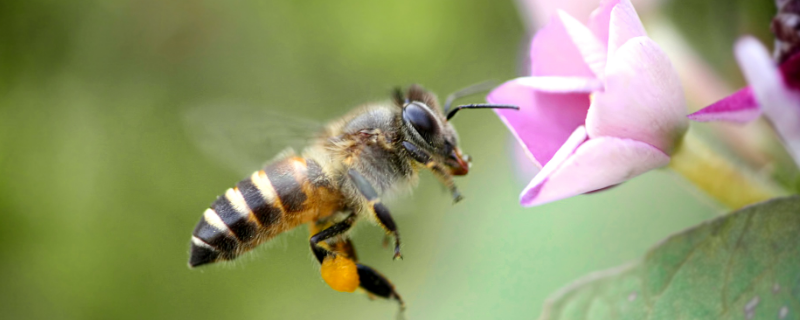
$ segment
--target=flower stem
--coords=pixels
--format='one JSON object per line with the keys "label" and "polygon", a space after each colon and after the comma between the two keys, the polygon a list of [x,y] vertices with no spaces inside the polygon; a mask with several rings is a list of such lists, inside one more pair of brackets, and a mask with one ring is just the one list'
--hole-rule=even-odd
{"label": "flower stem", "polygon": [[786,194],[786,192],[775,184],[760,177],[712,150],[707,144],[693,134],[691,129],[685,136],[682,142],[672,156],[669,167],[680,174],[690,182],[723,205],[731,209],[737,209],[751,204],[760,202]]}

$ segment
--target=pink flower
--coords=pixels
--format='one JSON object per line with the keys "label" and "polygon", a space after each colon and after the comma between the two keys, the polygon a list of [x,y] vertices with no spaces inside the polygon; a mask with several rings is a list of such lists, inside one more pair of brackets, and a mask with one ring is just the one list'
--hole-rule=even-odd
{"label": "pink flower", "polygon": [[610,187],[669,163],[670,155],[687,129],[686,106],[678,76],[667,57],[658,45],[648,38],[636,12],[629,0],[609,0],[602,3],[591,15],[588,27],[561,10],[534,37],[531,49],[531,76],[511,80],[492,91],[487,98],[491,103],[519,105],[522,110],[510,112],[498,110],[498,114],[525,148],[535,164],[542,168],[521,194],[521,205],[532,206]]}
{"label": "pink flower", "polygon": [[750,85],[719,101],[690,115],[690,119],[703,122],[710,121],[723,121],[745,123],[756,119],[763,111],[773,124],[776,130],[783,139],[796,163],[800,166],[800,52],[791,56],[778,67],[774,62],[764,46],[753,37],[744,37],[738,41],[735,47],[735,54],[741,69]]}
{"label": "pink flower", "polygon": [[[526,23],[530,25],[541,26],[545,24],[553,14],[560,10],[565,12],[575,17],[588,17],[591,12],[596,9],[601,0],[561,0],[557,1],[551,0],[517,0],[517,3],[522,13]],[[641,13],[643,8],[648,11],[658,6],[662,0],[632,0],[640,10]]]}

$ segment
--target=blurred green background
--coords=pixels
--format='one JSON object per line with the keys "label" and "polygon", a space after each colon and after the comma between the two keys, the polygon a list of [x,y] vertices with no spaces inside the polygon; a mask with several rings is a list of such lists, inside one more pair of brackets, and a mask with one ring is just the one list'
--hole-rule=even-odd
{"label": "blurred green background", "polygon": [[[262,106],[297,116],[323,120],[337,117],[362,102],[385,99],[392,86],[419,83],[443,95],[485,79],[505,80],[515,76],[526,46],[525,35],[514,1],[445,0],[239,1],[220,2],[207,0],[69,1],[0,1],[0,319],[389,319],[398,311],[394,302],[368,300],[364,295],[336,293],[322,281],[307,244],[307,230],[300,227],[234,263],[191,270],[186,266],[191,230],[212,199],[243,177],[200,152],[182,126],[182,113],[209,101]],[[515,168],[512,145],[505,127],[488,110],[461,113],[456,121],[464,150],[475,158],[470,176],[457,180],[466,199],[455,206],[432,176],[425,174],[414,195],[389,204],[404,236],[404,261],[391,261],[391,252],[381,247],[382,230],[363,222],[353,237],[361,260],[389,277],[408,304],[407,319],[528,319],[537,317],[546,296],[579,276],[634,260],[663,237],[716,215],[717,209],[665,171],[655,171],[606,192],[527,209],[518,206],[518,195],[527,179]]]}

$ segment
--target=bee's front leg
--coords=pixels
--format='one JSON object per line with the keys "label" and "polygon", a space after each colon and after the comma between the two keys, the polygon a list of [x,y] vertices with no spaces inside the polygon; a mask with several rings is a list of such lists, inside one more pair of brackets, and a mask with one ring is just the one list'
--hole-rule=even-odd
{"label": "bee's front leg", "polygon": [[374,188],[363,176],[354,169],[350,169],[348,172],[349,177],[361,194],[366,200],[368,204],[368,209],[375,217],[378,222],[386,231],[388,233],[394,236],[395,240],[394,255],[394,259],[402,259],[402,256],[400,252],[400,237],[395,222],[394,222],[388,209],[384,204],[382,204],[378,195]]}
{"label": "bee's front leg", "polygon": [[422,164],[433,172],[450,191],[453,198],[454,203],[460,202],[463,198],[455,184],[452,175],[440,164],[433,160],[433,157],[425,151],[408,141],[402,141],[403,146],[416,161]]}

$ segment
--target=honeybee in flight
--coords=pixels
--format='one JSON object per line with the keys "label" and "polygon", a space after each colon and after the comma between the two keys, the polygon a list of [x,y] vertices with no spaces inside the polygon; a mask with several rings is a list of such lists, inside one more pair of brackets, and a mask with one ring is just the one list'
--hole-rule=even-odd
{"label": "honeybee in flight", "polygon": [[381,201],[381,197],[415,182],[420,169],[430,170],[449,190],[455,202],[462,198],[452,177],[468,174],[470,166],[469,158],[459,150],[457,133],[449,121],[459,110],[474,108],[519,108],[512,106],[483,104],[463,105],[451,109],[450,105],[454,99],[476,92],[480,86],[470,87],[451,95],[442,109],[435,95],[413,84],[405,93],[396,89],[391,102],[365,105],[328,124],[314,141],[298,155],[290,151],[283,153],[261,170],[256,171],[220,196],[206,210],[192,233],[189,266],[193,267],[233,259],[281,233],[307,223],[311,234],[309,244],[313,254],[321,265],[321,276],[330,287],[337,291],[352,292],[360,288],[370,296],[397,300],[403,307],[403,301],[388,279],[375,270],[358,262],[353,245],[347,234],[359,218],[368,218],[379,224],[394,241],[394,259],[401,258],[401,243],[398,228],[388,209]]}

